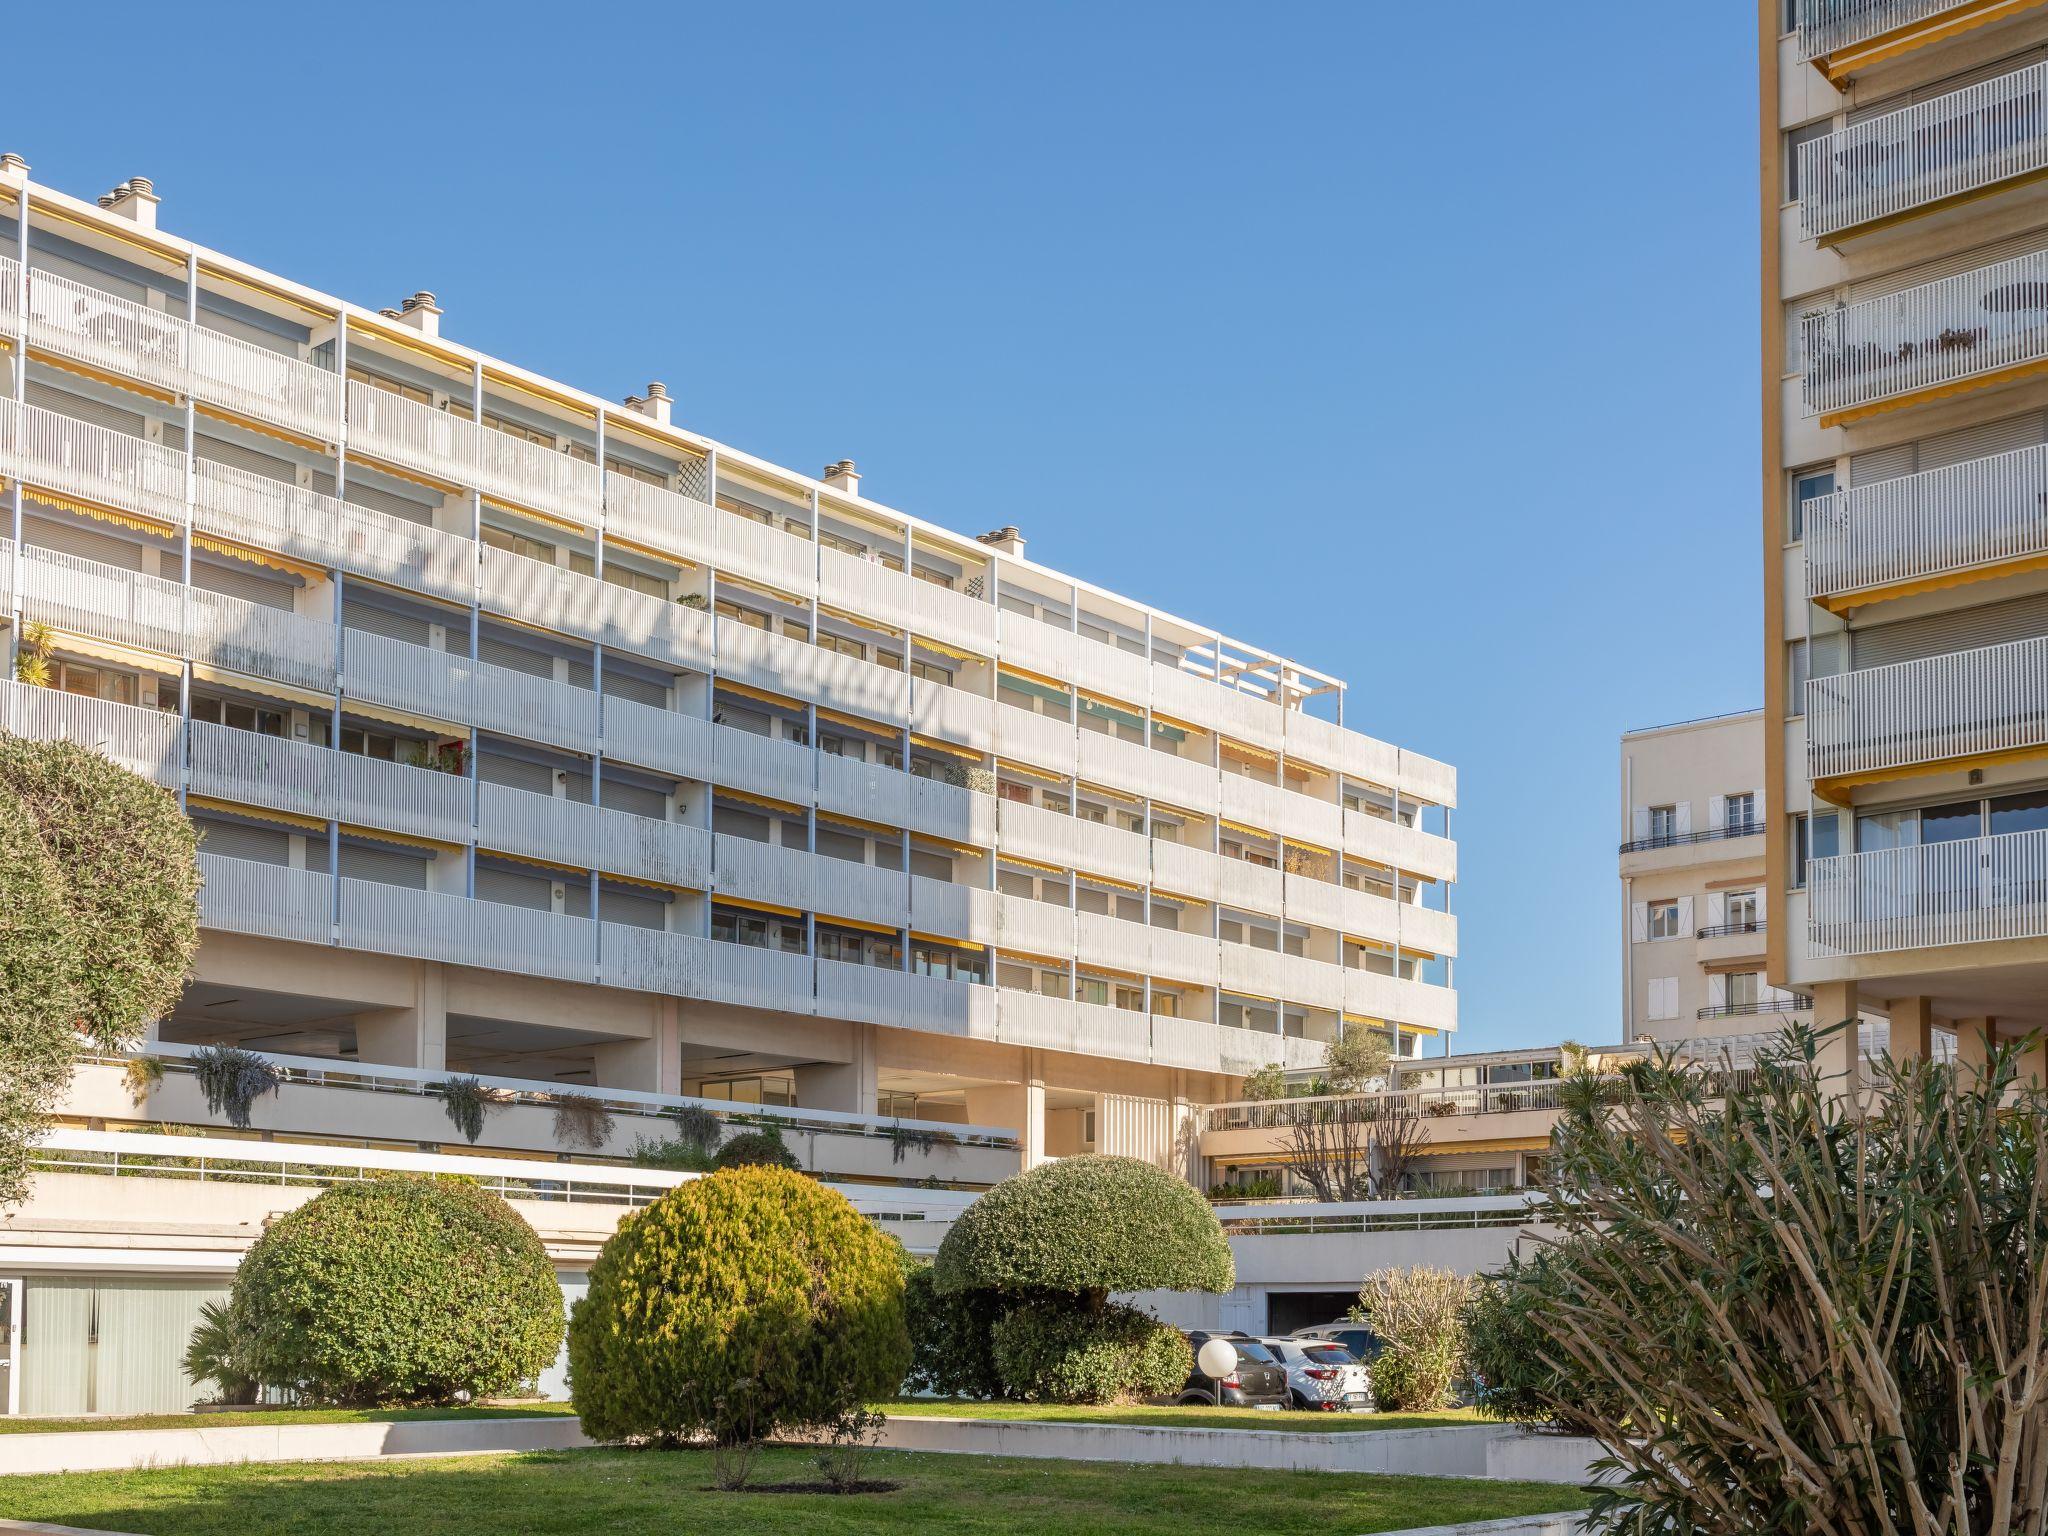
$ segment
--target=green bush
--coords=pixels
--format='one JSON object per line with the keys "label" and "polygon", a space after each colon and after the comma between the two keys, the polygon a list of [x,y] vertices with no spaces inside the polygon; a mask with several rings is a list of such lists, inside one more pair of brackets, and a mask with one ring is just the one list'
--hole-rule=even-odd
{"label": "green bush", "polygon": [[712,1159],[712,1168],[719,1170],[752,1167],[768,1167],[796,1170],[801,1169],[797,1159],[784,1143],[779,1130],[771,1127],[765,1130],[743,1132],[733,1136],[720,1147]]}
{"label": "green bush", "polygon": [[721,1446],[751,1445],[783,1429],[826,1427],[867,1402],[896,1392],[910,1363],[899,1247],[834,1190],[789,1169],[758,1167],[724,1170],[687,1183],[623,1221],[591,1270],[588,1293],[574,1310],[569,1329],[570,1370],[577,1411],[587,1432],[599,1439],[648,1437],[666,1444],[705,1435]]}
{"label": "green bush", "polygon": [[1473,1288],[1472,1280],[1445,1269],[1417,1266],[1379,1270],[1365,1277],[1353,1315],[1369,1323],[1385,1345],[1372,1367],[1372,1391],[1381,1409],[1415,1412],[1432,1411],[1449,1405],[1455,1385],[1465,1373],[1465,1319]]}
{"label": "green bush", "polygon": [[1036,1401],[1067,1403],[1107,1403],[1174,1393],[1185,1384],[1193,1361],[1187,1340],[1176,1330],[1131,1307],[1111,1303],[1099,1311],[1060,1302],[1042,1302],[1012,1309],[994,1324],[991,1337],[993,1362],[1000,1378],[1012,1395]]}
{"label": "green bush", "polygon": [[998,1292],[983,1290],[939,1293],[931,1265],[914,1263],[905,1278],[904,1309],[913,1357],[903,1388],[910,1393],[928,1392],[937,1396],[994,1399],[1010,1395],[995,1365],[991,1332],[1009,1305]]}
{"label": "green bush", "polygon": [[1068,1293],[1098,1308],[1109,1292],[1153,1289],[1227,1291],[1234,1285],[1234,1258],[1215,1215],[1200,1193],[1180,1179],[1152,1165],[1122,1156],[1076,1156],[1045,1164],[1002,1182],[966,1209],[942,1243],[934,1268],[938,1290],[1054,1291]]}
{"label": "green bush", "polygon": [[1512,1255],[1503,1270],[1477,1278],[1465,1315],[1465,1360],[1477,1407],[1492,1417],[1523,1423],[1562,1423],[1576,1428],[1576,1413],[1586,1404],[1600,1400],[1620,1418],[1627,1419],[1627,1409],[1615,1395],[1556,1348],[1544,1326],[1544,1316],[1567,1301],[1559,1285],[1561,1256],[1557,1249],[1542,1248],[1527,1261]]}
{"label": "green bush", "polygon": [[501,1198],[465,1181],[396,1175],[328,1188],[305,1205],[278,1218],[253,1245],[235,1279],[231,1310],[249,1326],[248,1369],[264,1385],[294,1388],[319,1401],[350,1405],[439,1401],[504,1393],[534,1379],[555,1359],[562,1338],[563,1314],[560,1286],[538,1236]]}
{"label": "green bush", "polygon": [[72,1023],[78,1012],[71,926],[67,914],[63,878],[43,844],[24,805],[0,795],[0,1064],[0,1208],[25,1198],[28,1184],[28,1147],[62,1097],[75,1062],[78,1038]]}
{"label": "green bush", "polygon": [[202,1304],[200,1318],[191,1333],[181,1363],[186,1375],[196,1382],[212,1382],[216,1389],[216,1402],[231,1405],[247,1405],[256,1403],[261,1384],[251,1371],[250,1356],[251,1329],[231,1305],[210,1301]]}

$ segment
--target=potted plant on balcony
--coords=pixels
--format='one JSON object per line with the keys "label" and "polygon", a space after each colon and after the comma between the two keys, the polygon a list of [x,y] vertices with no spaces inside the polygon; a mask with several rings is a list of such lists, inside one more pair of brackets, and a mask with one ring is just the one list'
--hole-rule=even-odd
{"label": "potted plant on balcony", "polygon": [[588,1095],[574,1092],[559,1092],[548,1096],[554,1111],[553,1133],[557,1142],[567,1148],[594,1151],[601,1149],[609,1139],[614,1129],[614,1118],[608,1109],[598,1100]]}
{"label": "potted plant on balcony", "polygon": [[140,1109],[163,1081],[163,1067],[160,1061],[151,1057],[133,1057],[126,1063],[123,1073],[123,1084],[134,1107]]}
{"label": "potted plant on balcony", "polygon": [[231,1044],[200,1047],[188,1061],[206,1099],[209,1113],[225,1116],[233,1128],[246,1131],[251,1125],[251,1108],[257,1098],[276,1093],[285,1078],[285,1071],[261,1056]]}
{"label": "potted plant on balcony", "polygon": [[487,1087],[474,1076],[453,1077],[438,1086],[445,1112],[452,1125],[472,1146],[479,1140],[488,1113],[505,1101],[507,1096],[499,1090]]}

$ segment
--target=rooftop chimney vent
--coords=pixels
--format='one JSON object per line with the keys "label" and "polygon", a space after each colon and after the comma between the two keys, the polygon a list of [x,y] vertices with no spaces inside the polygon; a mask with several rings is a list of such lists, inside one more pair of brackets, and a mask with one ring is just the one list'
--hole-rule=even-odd
{"label": "rooftop chimney vent", "polygon": [[160,200],[153,191],[153,182],[147,177],[136,176],[115,187],[100,201],[100,205],[144,228],[155,229],[157,222],[156,213]]}
{"label": "rooftop chimney vent", "polygon": [[0,153],[0,176],[14,176],[25,177],[30,169],[28,162],[18,154],[11,151]]}
{"label": "rooftop chimney vent", "polygon": [[625,403],[630,409],[664,426],[671,424],[672,402],[664,382],[654,381],[647,385],[645,395],[632,395],[627,397]]}
{"label": "rooftop chimney vent", "polygon": [[851,496],[859,496],[860,475],[853,459],[846,458],[827,465],[821,477],[826,484]]}
{"label": "rooftop chimney vent", "polygon": [[434,292],[421,290],[403,300],[396,317],[403,323],[416,329],[425,336],[439,337],[439,319],[443,312],[439,307]]}
{"label": "rooftop chimney vent", "polygon": [[1024,558],[1025,539],[1016,525],[1007,525],[978,536],[977,541],[988,545],[1000,553],[1017,558]]}

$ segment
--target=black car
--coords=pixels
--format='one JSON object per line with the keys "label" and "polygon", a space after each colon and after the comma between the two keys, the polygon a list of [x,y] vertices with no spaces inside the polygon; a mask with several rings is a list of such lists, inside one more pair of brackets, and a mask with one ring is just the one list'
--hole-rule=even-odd
{"label": "black car", "polygon": [[1225,1340],[1236,1350],[1239,1358],[1235,1369],[1219,1380],[1205,1375],[1196,1364],[1178,1399],[1182,1404],[1215,1404],[1238,1407],[1287,1407],[1290,1399],[1285,1369],[1261,1341],[1243,1333],[1224,1334],[1199,1331],[1187,1335],[1191,1349],[1198,1357],[1203,1345],[1214,1337]]}

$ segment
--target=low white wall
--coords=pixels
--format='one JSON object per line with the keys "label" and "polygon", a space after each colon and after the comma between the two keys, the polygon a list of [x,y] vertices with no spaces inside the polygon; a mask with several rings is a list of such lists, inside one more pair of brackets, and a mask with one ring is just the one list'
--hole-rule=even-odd
{"label": "low white wall", "polygon": [[1487,1446],[1487,1476],[1495,1479],[1568,1483],[1581,1485],[1617,1479],[1618,1472],[1596,1476],[1590,1465],[1607,1453],[1599,1441],[1590,1438],[1516,1430],[1493,1441]]}
{"label": "low white wall", "polygon": [[1386,1533],[1386,1536],[1579,1536],[1585,1529],[1583,1517],[1575,1513],[1557,1513],[1471,1522]]}
{"label": "low white wall", "polygon": [[519,1418],[207,1427],[202,1416],[190,1428],[0,1435],[0,1475],[131,1469],[172,1465],[202,1466],[275,1461],[368,1459],[386,1456],[450,1455],[489,1452],[564,1449],[590,1445],[575,1418]]}

